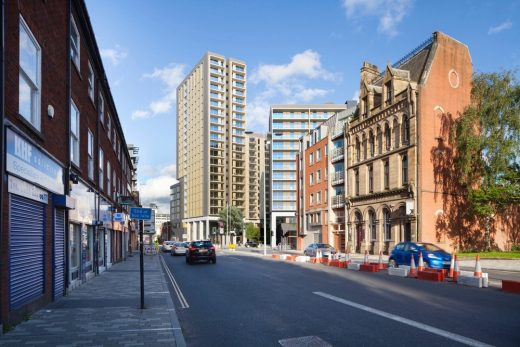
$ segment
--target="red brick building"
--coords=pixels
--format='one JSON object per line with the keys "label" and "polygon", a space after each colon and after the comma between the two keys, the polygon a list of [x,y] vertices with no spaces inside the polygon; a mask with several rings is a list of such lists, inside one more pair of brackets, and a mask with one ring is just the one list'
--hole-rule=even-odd
{"label": "red brick building", "polygon": [[112,264],[125,258],[128,247],[128,226],[124,208],[118,205],[118,196],[130,196],[131,174],[131,162],[121,125],[111,94],[84,1],[80,0],[47,2],[43,1],[2,1],[2,101],[3,136],[1,140],[4,154],[1,209],[0,294],[1,323],[6,324],[16,323],[26,315],[61,296]]}

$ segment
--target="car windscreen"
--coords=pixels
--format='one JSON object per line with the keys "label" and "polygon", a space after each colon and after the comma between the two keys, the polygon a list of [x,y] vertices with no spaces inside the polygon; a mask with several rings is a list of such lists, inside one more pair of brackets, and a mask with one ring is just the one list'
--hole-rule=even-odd
{"label": "car windscreen", "polygon": [[186,245],[184,243],[178,242],[174,244],[176,247],[183,247]]}
{"label": "car windscreen", "polygon": [[194,241],[196,242],[192,242],[191,246],[194,247],[198,248],[203,247],[207,248],[208,247],[212,247],[212,243],[209,241]]}
{"label": "car windscreen", "polygon": [[328,244],[320,243],[319,243],[315,245],[319,248],[332,248],[332,246]]}
{"label": "car windscreen", "polygon": [[432,252],[443,251],[442,249],[437,246],[433,244],[427,243],[423,243],[425,244],[416,244],[419,246],[423,248],[424,250]]}

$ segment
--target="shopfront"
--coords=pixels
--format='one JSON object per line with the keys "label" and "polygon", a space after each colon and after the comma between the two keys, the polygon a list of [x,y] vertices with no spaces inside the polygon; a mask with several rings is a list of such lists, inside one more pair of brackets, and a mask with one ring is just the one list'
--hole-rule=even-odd
{"label": "shopfront", "polygon": [[[20,133],[16,132],[10,128],[6,128],[5,138],[8,203],[8,266],[8,285],[5,292],[8,297],[9,311],[15,311],[23,308],[37,301],[52,300],[52,290],[57,298],[63,294],[64,262],[63,256],[64,244],[64,229],[63,220],[65,206],[56,205],[51,198],[64,195],[63,170],[59,163]],[[52,268],[52,277],[48,277],[45,268]],[[47,249],[52,249],[53,254],[49,256]],[[44,247],[52,242],[54,247]]]}

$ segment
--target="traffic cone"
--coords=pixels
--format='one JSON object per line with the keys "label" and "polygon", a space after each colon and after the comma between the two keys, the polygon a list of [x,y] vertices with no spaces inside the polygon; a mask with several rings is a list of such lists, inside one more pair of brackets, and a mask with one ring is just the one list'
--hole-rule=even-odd
{"label": "traffic cone", "polygon": [[423,259],[422,252],[420,252],[419,257],[418,267],[418,271],[424,271],[424,263]]}
{"label": "traffic cone", "polygon": [[364,263],[364,264],[368,264],[369,263],[368,258],[368,252],[369,251],[365,250]]}
{"label": "traffic cone", "polygon": [[459,275],[460,277],[460,272],[458,260],[458,256],[455,254],[454,268],[453,277],[453,281],[456,283],[458,280]]}
{"label": "traffic cone", "polygon": [[412,253],[411,258],[411,263],[410,268],[409,277],[417,277],[417,270],[416,268],[414,258]]}
{"label": "traffic cone", "polygon": [[382,255],[382,251],[380,251],[378,264],[378,268],[381,270],[384,269],[383,259]]}
{"label": "traffic cone", "polygon": [[479,278],[482,277],[482,271],[480,261],[480,256],[481,255],[477,254],[476,259],[475,269],[474,272],[474,276]]}
{"label": "traffic cone", "polygon": [[455,255],[453,252],[452,254],[450,266],[449,273],[448,272],[448,277],[453,278],[454,276],[454,271],[455,259]]}

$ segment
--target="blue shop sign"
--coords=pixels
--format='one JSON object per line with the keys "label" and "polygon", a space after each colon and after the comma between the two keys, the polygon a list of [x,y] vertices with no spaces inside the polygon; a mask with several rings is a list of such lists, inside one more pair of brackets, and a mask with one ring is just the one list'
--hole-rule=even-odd
{"label": "blue shop sign", "polygon": [[63,195],[64,194],[63,169],[61,166],[39,149],[8,128],[7,127],[6,138],[6,170],[11,173],[26,180],[37,184],[47,189],[52,192]]}
{"label": "blue shop sign", "polygon": [[134,219],[143,220],[150,220],[151,218],[151,208],[142,208],[132,207],[130,210],[130,218]]}

